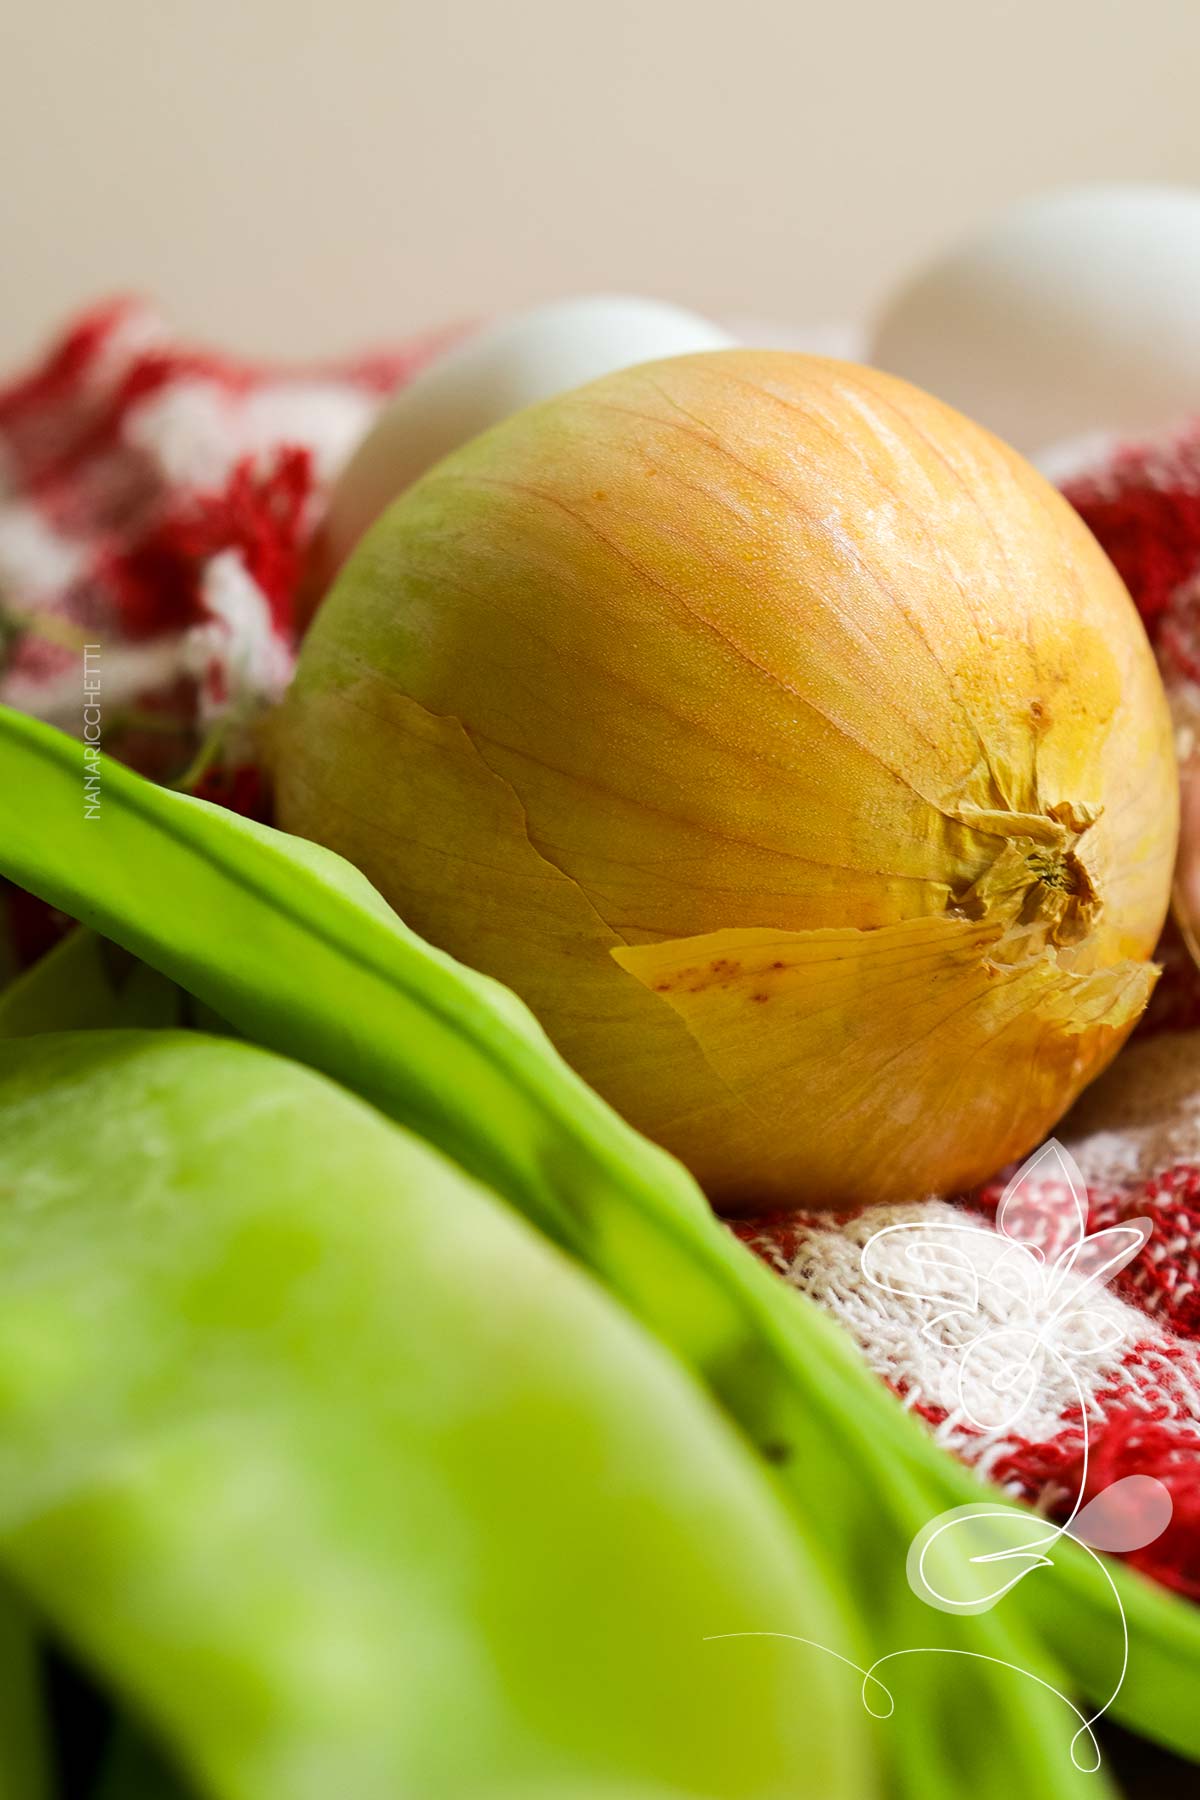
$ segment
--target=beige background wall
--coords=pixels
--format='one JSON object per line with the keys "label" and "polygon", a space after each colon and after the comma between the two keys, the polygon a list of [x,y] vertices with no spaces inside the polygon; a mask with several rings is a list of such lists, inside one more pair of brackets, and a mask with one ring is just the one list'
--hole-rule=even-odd
{"label": "beige background wall", "polygon": [[1200,0],[824,0],[499,0],[422,1],[331,0],[0,0],[0,359],[10,364],[81,300],[124,287],[151,292],[184,329],[254,351],[321,352],[576,288],[638,288],[730,315],[817,323],[868,309],[903,268],[983,212],[1039,187],[1092,177],[1200,179]]}

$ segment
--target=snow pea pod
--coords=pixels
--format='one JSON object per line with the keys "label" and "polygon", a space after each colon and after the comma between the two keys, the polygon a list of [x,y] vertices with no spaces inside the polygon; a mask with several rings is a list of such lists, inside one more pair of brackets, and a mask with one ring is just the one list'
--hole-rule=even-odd
{"label": "snow pea pod", "polygon": [[843,1647],[839,1606],[761,1467],[691,1375],[579,1268],[449,1162],[332,1083],[254,1047],[185,1033],[91,1032],[0,1043],[0,1191],[15,1201],[0,1208],[0,1559],[68,1643],[135,1705],[204,1793],[236,1800],[431,1800],[560,1794],[585,1781],[681,1800],[861,1800],[871,1793],[855,1699],[835,1663],[785,1640],[710,1644],[708,1635],[762,1624]]}
{"label": "snow pea pod", "polygon": [[[715,1222],[683,1169],[632,1132],[564,1067],[526,1011],[504,990],[429,948],[405,929],[359,874],[328,853],[157,788],[106,764],[102,820],[83,821],[76,745],[46,727],[0,712],[0,869],[115,938],[213,1006],[243,1032],[323,1069],[417,1130],[572,1251],[694,1368],[771,1465],[806,1529],[814,1529],[854,1598],[860,1624],[858,1658],[927,1642],[1057,1675],[1037,1638],[1097,1697],[1107,1697],[1120,1640],[1106,1588],[1076,1546],[1057,1550],[1051,1611],[1040,1617],[1031,1583],[1013,1593],[999,1612],[968,1620],[930,1615],[909,1592],[902,1573],[909,1539],[937,1511],[981,1497],[979,1482],[943,1453],[863,1368],[848,1338],[763,1269]],[[1071,1792],[1064,1747],[1074,1727],[1045,1692],[989,1664],[913,1658],[905,1671],[891,1737],[898,1791],[925,1797],[1007,1793],[1015,1781],[1027,1792],[1058,1796]],[[1130,1670],[1117,1712],[1131,1726],[1198,1753],[1200,1725],[1188,1698],[1200,1653],[1200,1618],[1190,1607],[1116,1572],[1131,1630]],[[1003,1763],[959,1721],[945,1746],[948,1684],[970,1707],[1006,1724]]]}

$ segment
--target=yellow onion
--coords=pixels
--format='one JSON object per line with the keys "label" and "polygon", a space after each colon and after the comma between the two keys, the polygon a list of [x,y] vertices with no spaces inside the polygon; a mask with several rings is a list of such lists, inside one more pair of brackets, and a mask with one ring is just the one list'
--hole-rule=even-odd
{"label": "yellow onion", "polygon": [[519,414],[441,462],[369,532],[316,617],[276,737],[279,820],[357,862],[412,928],[521,993],[568,1060],[633,1122],[684,1160],[720,1207],[840,1204],[963,1188],[1030,1148],[1113,1055],[1142,1011],[1157,972],[1148,963],[1168,900],[1178,807],[1170,724],[1153,660],[1132,605],[1111,566],[1075,514],[1019,456],[944,405],[885,374],[798,355],[732,350],[639,366]]}

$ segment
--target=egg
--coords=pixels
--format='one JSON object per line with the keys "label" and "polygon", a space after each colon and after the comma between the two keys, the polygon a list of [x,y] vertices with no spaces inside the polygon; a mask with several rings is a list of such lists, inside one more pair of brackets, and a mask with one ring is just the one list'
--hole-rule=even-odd
{"label": "egg", "polygon": [[885,308],[872,337],[869,361],[933,392],[1031,456],[1055,444],[1112,431],[1129,435],[1160,426],[1200,407],[1200,190],[1150,185],[1097,185],[1052,192],[1022,203],[945,252],[913,278]]}
{"label": "egg", "polygon": [[696,351],[729,348],[735,340],[711,321],[668,303],[637,297],[599,295],[564,299],[491,323],[426,368],[386,406],[338,476],[309,551],[300,606],[303,623],[364,531],[390,502],[441,457],[518,410],[614,371],[642,362]]}

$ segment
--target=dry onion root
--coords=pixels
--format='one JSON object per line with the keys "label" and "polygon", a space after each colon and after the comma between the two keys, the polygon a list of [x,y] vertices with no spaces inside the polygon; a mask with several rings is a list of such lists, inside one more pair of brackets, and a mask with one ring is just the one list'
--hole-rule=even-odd
{"label": "dry onion root", "polygon": [[1174,854],[1178,798],[1168,710],[1140,622],[1114,571],[1077,516],[1016,453],[921,391],[877,372],[793,354],[729,350],[633,368],[514,417],[435,467],[369,533],[318,614],[274,738],[280,822],[354,860],[418,932],[521,993],[566,1058],[633,1122],[682,1158],[722,1208],[855,1203],[966,1186],[1033,1146],[1116,1051],[1147,1002]]}

